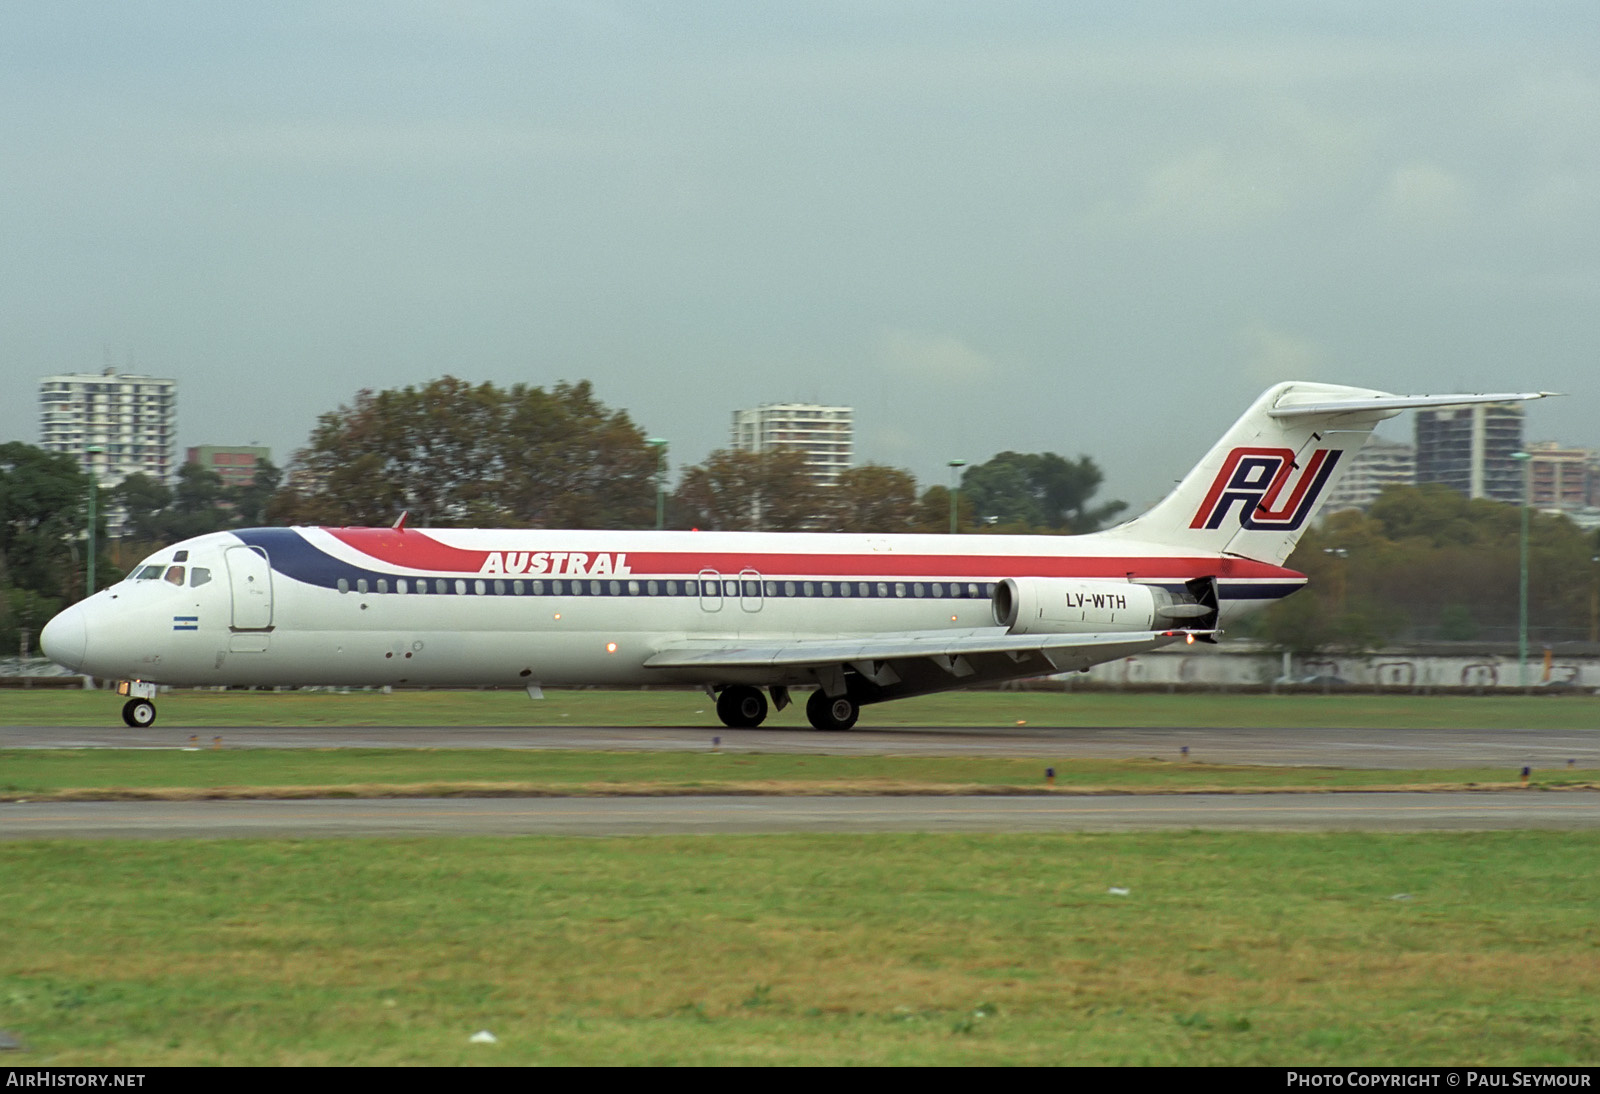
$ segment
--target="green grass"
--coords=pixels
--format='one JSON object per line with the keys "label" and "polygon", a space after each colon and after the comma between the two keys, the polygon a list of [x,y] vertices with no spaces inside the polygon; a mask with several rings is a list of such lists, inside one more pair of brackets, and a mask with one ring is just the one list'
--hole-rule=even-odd
{"label": "green grass", "polygon": [[[1243,695],[1222,693],[1145,694],[979,691],[926,696],[863,708],[860,729],[912,726],[1007,727],[1022,721],[1034,726],[1336,727],[1593,729],[1600,721],[1600,696]],[[172,691],[158,697],[158,728],[210,728],[234,726],[404,725],[543,726],[596,725],[717,727],[714,705],[701,692],[682,690],[623,691],[551,689],[544,701],[531,701],[521,692],[426,691],[349,693]],[[0,689],[0,725],[120,726],[121,698],[106,692]],[[768,727],[806,727],[800,703],[770,717]]]}
{"label": "green grass", "polygon": [[[814,835],[702,838],[88,842],[0,843],[0,1025],[27,1043],[6,1065],[323,1064],[1531,1064],[1594,1065],[1600,1048],[1600,833],[1513,832],[1461,834]],[[493,1031],[498,1045],[469,1045],[478,1029]]]}
{"label": "green grass", "polygon": [[[1045,768],[1054,767],[1057,792],[1159,792],[1457,788],[1516,785],[1518,773],[1513,769],[1384,770],[1224,765],[1137,760],[1027,759],[996,757],[852,756],[691,752],[589,752],[556,750],[282,749],[207,750],[0,750],[0,799],[248,797],[722,793],[997,793],[1046,790]],[[1535,772],[1530,782],[1538,788],[1593,787],[1593,771],[1554,769]]]}

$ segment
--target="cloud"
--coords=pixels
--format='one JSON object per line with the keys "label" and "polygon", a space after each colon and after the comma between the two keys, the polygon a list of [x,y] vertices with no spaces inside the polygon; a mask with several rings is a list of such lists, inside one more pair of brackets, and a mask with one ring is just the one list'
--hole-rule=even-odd
{"label": "cloud", "polygon": [[880,366],[891,372],[948,385],[971,384],[991,379],[999,374],[1000,368],[994,359],[952,336],[928,334],[886,327],[876,336],[874,355]]}
{"label": "cloud", "polygon": [[1267,385],[1286,380],[1322,380],[1329,363],[1327,352],[1317,343],[1274,328],[1259,320],[1254,320],[1241,329],[1237,337],[1244,350],[1243,364],[1246,374],[1256,382]]}
{"label": "cloud", "polygon": [[1466,219],[1474,203],[1472,188],[1462,177],[1434,164],[1414,161],[1397,168],[1390,176],[1381,198],[1381,207],[1392,218],[1405,226],[1424,229],[1436,229],[1458,224]]}

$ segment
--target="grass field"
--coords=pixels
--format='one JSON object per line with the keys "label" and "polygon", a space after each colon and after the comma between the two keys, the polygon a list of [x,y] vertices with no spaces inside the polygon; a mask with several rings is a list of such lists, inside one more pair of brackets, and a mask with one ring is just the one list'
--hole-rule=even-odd
{"label": "grass field", "polygon": [[[25,1042],[7,1066],[215,1064],[1596,1064],[1600,1047],[1600,832],[1250,834],[1195,832],[1098,835],[808,835],[699,837],[0,842],[0,1028]],[[1325,789],[1508,784],[1509,771],[1369,771],[1131,761],[500,750],[0,750],[0,798],[289,794],[1016,792],[1043,790],[1043,767],[1055,766],[1058,791]],[[867,709],[863,725],[1493,726],[1590,729],[1600,709],[1591,698],[1143,695],[986,692],[933,697]],[[519,693],[171,693],[160,700],[162,728],[250,725],[715,725],[710,705],[697,693],[571,691],[534,704]],[[111,694],[0,691],[0,725],[111,725],[119,704]],[[1593,772],[1536,771],[1534,784],[1552,788],[1588,783]],[[774,724],[803,725],[792,709]],[[469,1044],[485,1028],[497,1043]]]}
{"label": "grass field", "polygon": [[[1036,1064],[1590,1064],[1600,1058],[1600,834],[1518,832],[1470,834],[882,835],[695,838],[100,842],[0,843],[0,1026],[26,1043],[6,1064]],[[473,1046],[467,1038],[486,1028],[499,1043]]]}
{"label": "grass field", "polygon": [[[1057,793],[1204,792],[1461,789],[1517,786],[1517,772],[1509,769],[1387,770],[1222,765],[1141,760],[1056,760],[991,757],[922,757],[664,752],[592,752],[549,750],[288,749],[198,750],[0,750],[0,800],[388,797],[754,793],[761,794],[924,794],[1045,792],[1045,767],[1054,767]],[[1529,785],[1537,789],[1592,788],[1597,784],[1593,770],[1550,769],[1533,772]]]}
{"label": "grass field", "polygon": [[[1247,695],[1223,693],[1146,694],[980,691],[925,696],[863,708],[860,727],[935,726],[1001,727],[1010,725],[1081,726],[1488,728],[1594,729],[1600,726],[1600,696]],[[172,691],[158,697],[158,728],[297,725],[654,726],[719,726],[712,703],[701,692],[678,690],[624,691],[551,689],[543,701],[531,701],[523,692],[425,691],[384,693]],[[121,699],[107,692],[0,689],[0,725],[120,726]],[[769,727],[806,727],[801,703],[771,715]]]}

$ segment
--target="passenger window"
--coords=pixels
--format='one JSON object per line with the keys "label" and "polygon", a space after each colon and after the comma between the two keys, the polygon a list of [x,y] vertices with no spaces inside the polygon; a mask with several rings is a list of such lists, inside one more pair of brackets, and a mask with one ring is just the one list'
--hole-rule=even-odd
{"label": "passenger window", "polygon": [[207,583],[212,579],[208,568],[194,567],[191,569],[190,580],[191,587],[198,587]]}
{"label": "passenger window", "polygon": [[172,566],[166,571],[165,580],[170,583],[177,586],[182,586],[185,582],[185,567],[181,566]]}

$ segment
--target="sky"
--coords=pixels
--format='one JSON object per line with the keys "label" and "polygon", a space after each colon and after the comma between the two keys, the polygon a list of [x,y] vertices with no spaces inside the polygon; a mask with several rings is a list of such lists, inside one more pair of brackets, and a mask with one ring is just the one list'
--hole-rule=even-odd
{"label": "sky", "polygon": [[[732,411],[770,401],[854,406],[857,458],[910,468],[925,486],[948,481],[948,460],[982,461],[1002,450],[1089,455],[1107,472],[1102,495],[1145,508],[1189,468],[1265,386],[1289,378],[1405,392],[1555,390],[1570,396],[1530,406],[1528,436],[1600,448],[1600,5],[1575,2],[876,2],[625,2],[14,0],[0,10],[0,440],[38,441],[37,378],[111,367],[179,379],[179,445],[268,443],[280,465],[356,391],[421,384],[444,374],[500,384],[592,380],[599,398],[670,444],[675,470],[727,444]],[[1407,440],[1408,417],[1382,431]]]}

